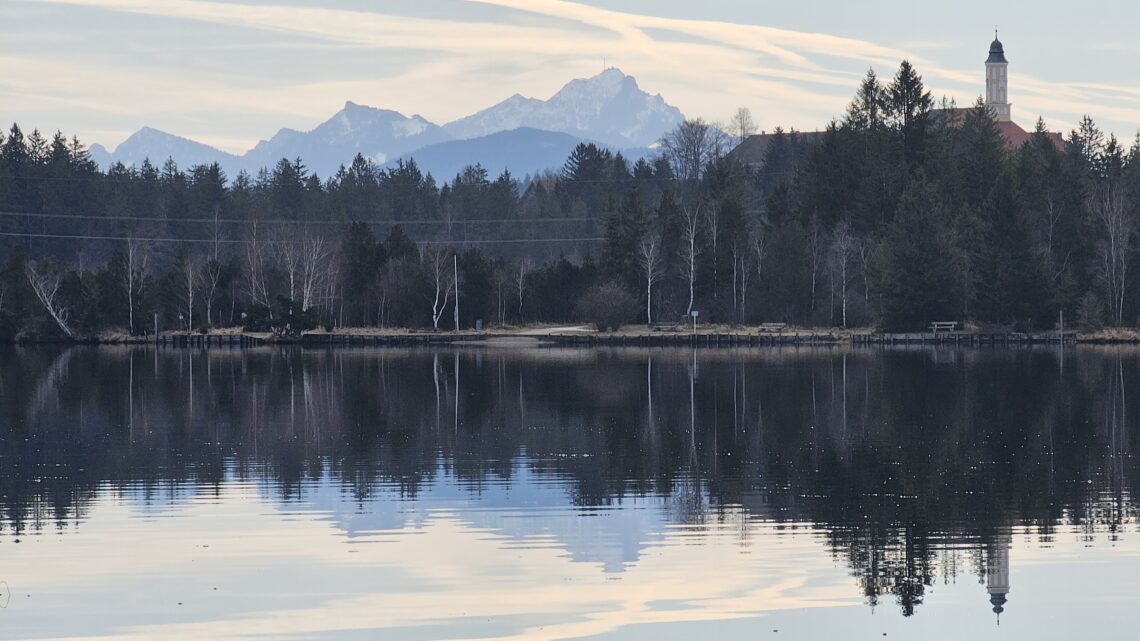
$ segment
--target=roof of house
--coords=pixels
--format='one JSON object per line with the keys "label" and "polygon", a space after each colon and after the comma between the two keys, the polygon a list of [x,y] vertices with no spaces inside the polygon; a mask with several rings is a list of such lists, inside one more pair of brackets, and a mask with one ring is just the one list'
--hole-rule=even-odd
{"label": "roof of house", "polygon": [[[749,136],[729,153],[730,157],[748,166],[763,167],[770,144],[777,134],[763,133]],[[1026,130],[1013,121],[996,121],[995,125],[1005,142],[1008,150],[1016,150],[1032,139],[1034,132]],[[932,113],[937,117],[943,118],[952,126],[959,126],[971,108],[955,108],[951,109],[937,109]],[[792,132],[783,134],[789,138],[794,135],[798,141],[812,144],[819,143],[825,132],[820,131],[806,132]],[[1062,134],[1058,132],[1045,132],[1045,136],[1053,143],[1058,150],[1063,150],[1065,145]]]}
{"label": "roof of house", "polygon": [[[758,168],[764,164],[769,147],[774,138],[780,134],[766,133],[750,135],[729,153],[729,157],[746,165]],[[817,143],[822,139],[824,132],[819,131],[807,132],[789,131],[782,134],[790,140],[794,138],[798,142],[813,144]]]}
{"label": "roof of house", "polygon": [[[1026,130],[1013,121],[996,121],[995,125],[1005,141],[1008,149],[1015,150],[1019,148],[1033,137],[1034,132]],[[954,108],[952,109],[939,109],[934,111],[935,116],[940,116],[953,126],[960,125],[966,115],[973,108]],[[1060,150],[1064,148],[1064,142],[1061,132],[1045,132],[1045,136]]]}

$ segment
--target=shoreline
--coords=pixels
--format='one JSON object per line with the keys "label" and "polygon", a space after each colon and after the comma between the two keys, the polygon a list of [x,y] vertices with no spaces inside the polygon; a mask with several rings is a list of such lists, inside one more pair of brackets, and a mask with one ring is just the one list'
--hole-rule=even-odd
{"label": "shoreline", "polygon": [[374,328],[346,328],[335,332],[314,331],[295,336],[278,335],[267,332],[242,332],[238,327],[209,332],[163,332],[157,338],[152,335],[132,336],[119,332],[74,338],[58,337],[23,337],[1,342],[16,345],[154,345],[172,347],[244,347],[276,345],[296,345],[312,347],[359,346],[403,346],[457,344],[508,346],[531,346],[538,344],[565,346],[615,346],[650,347],[673,346],[730,347],[853,345],[865,347],[908,346],[940,346],[945,347],[1055,345],[1140,345],[1140,331],[1129,329],[1111,329],[1092,332],[1065,332],[1063,337],[1057,332],[1026,333],[973,331],[892,333],[876,332],[869,329],[790,328],[774,331],[758,327],[710,326],[694,332],[676,329],[656,330],[644,327],[629,327],[613,332],[598,332],[582,326],[535,326],[452,332],[445,331],[389,330]]}

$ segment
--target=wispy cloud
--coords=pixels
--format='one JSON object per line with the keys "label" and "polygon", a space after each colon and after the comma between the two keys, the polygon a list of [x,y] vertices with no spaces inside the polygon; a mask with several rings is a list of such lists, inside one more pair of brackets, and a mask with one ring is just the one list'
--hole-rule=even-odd
{"label": "wispy cloud", "polygon": [[[234,48],[200,49],[187,56],[186,69],[175,73],[129,59],[109,70],[105,62],[68,54],[20,60],[0,82],[5,101],[25,110],[41,98],[95,103],[95,114],[129,102],[128,113],[151,125],[161,115],[180,135],[197,136],[213,122],[215,139],[246,140],[234,127],[242,126],[248,138],[271,136],[270,125],[310,128],[346,99],[417,113],[440,122],[460,117],[518,92],[545,98],[570,78],[591,75],[601,69],[603,58],[637,77],[644,89],[661,93],[690,116],[725,117],[741,105],[751,106],[762,126],[819,127],[842,112],[861,75],[871,65],[888,77],[903,57],[915,63],[936,95],[948,95],[968,104],[983,91],[980,65],[944,66],[924,57],[948,43],[911,43],[894,47],[858,39],[756,25],[706,20],[684,20],[618,11],[559,0],[469,0],[469,4],[503,12],[507,20],[410,17],[382,7],[373,11],[304,6],[227,3],[209,0],[34,0],[41,6],[66,6],[185,21],[189,30],[196,24],[222,25],[270,35],[271,44],[248,46],[301,56],[308,52],[332,57],[370,51],[409,58],[380,74],[341,71],[333,64],[322,77],[296,77],[283,68],[275,74],[244,75],[239,67],[224,78],[196,67],[196,58],[225,55]],[[1069,126],[1094,104],[1097,116],[1120,122],[1140,121],[1140,94],[1125,86],[1046,82],[1014,71],[1011,80],[1016,112],[1029,122],[1040,112],[1053,124]],[[45,84],[43,78],[69,80]],[[176,124],[181,113],[187,127]]]}

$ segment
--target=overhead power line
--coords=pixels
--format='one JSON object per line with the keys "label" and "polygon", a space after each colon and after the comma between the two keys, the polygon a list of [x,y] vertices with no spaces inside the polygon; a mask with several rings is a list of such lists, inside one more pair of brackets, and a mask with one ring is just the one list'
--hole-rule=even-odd
{"label": "overhead power line", "polygon": [[349,225],[355,222],[386,225],[450,225],[498,224],[581,223],[592,223],[602,221],[604,217],[528,218],[463,219],[442,220],[386,219],[352,221],[346,220],[313,219],[305,220],[270,219],[198,218],[176,217],[79,214],[59,214],[32,212],[16,212],[0,211],[0,216],[6,217],[67,220],[68,219],[105,221],[115,220],[120,221],[213,224],[254,224],[309,225]]}
{"label": "overhead power line", "polygon": [[[0,232],[1,237],[38,238],[76,240],[129,241],[165,243],[205,243],[238,244],[246,241],[234,239],[218,239],[151,237],[139,237],[67,234],[6,232]],[[436,240],[414,241],[420,245],[432,245],[436,244],[461,246],[467,245],[530,243],[561,243],[584,242],[601,242],[606,239],[600,237],[579,237],[573,238],[498,239],[464,240]],[[275,241],[265,240],[266,244],[295,243],[302,243],[305,241]]]}

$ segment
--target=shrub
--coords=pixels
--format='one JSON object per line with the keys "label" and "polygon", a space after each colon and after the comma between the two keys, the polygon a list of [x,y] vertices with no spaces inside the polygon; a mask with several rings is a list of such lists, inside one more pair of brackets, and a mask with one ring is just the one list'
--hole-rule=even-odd
{"label": "shrub", "polygon": [[1095,293],[1090,291],[1085,294],[1079,301],[1077,311],[1077,323],[1080,328],[1089,331],[1095,331],[1103,328],[1107,314],[1107,310],[1105,305],[1101,298]]}
{"label": "shrub", "polygon": [[639,310],[637,301],[621,284],[610,282],[592,288],[586,291],[575,306],[575,316],[581,320],[592,324],[600,331],[620,329],[625,324],[636,318]]}

